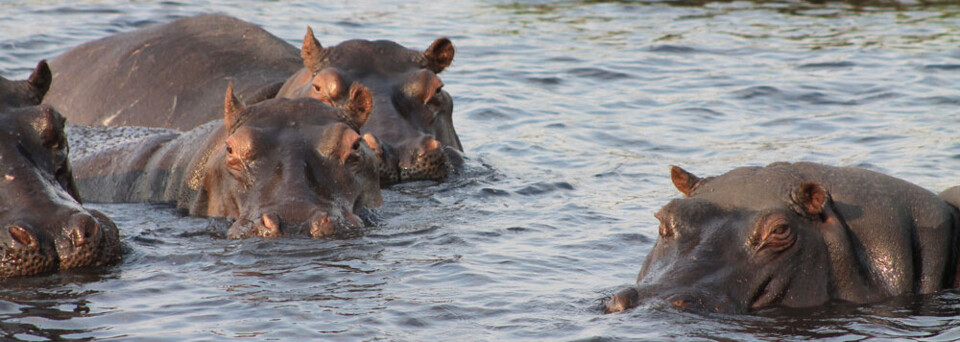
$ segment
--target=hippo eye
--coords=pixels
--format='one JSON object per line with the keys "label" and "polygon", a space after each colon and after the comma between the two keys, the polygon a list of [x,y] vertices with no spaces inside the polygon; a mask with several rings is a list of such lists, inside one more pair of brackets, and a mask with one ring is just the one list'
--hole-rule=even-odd
{"label": "hippo eye", "polygon": [[233,148],[228,144],[226,144],[225,147],[226,153],[229,155],[233,155],[234,153]]}
{"label": "hippo eye", "polygon": [[785,250],[793,245],[796,240],[795,234],[785,222],[778,222],[765,229],[765,233],[762,233],[761,240],[757,246],[757,250],[769,250],[775,252],[779,252]]}
{"label": "hippo eye", "polygon": [[431,105],[438,106],[443,103],[443,95],[442,90],[443,86],[442,85],[436,89],[431,97],[428,101],[427,103]]}

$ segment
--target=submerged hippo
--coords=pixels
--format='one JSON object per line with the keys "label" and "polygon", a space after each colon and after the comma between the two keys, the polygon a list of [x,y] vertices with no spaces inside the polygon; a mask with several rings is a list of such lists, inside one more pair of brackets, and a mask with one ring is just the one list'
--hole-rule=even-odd
{"label": "submerged hippo", "polygon": [[174,202],[192,215],[235,218],[228,232],[230,238],[257,236],[267,237],[300,234],[316,237],[331,236],[343,227],[354,227],[364,224],[354,211],[378,206],[382,203],[376,157],[353,127],[362,126],[370,111],[370,95],[367,89],[356,85],[351,88],[347,108],[335,109],[313,99],[271,99],[247,106],[236,98],[230,85],[227,90],[222,121],[217,120],[184,133],[176,132],[156,135],[85,156],[75,161],[76,175],[81,194],[90,201],[122,202]]}
{"label": "submerged hippo", "polygon": [[660,221],[659,238],[644,262],[636,286],[617,293],[604,304],[608,312],[622,311],[649,300],[664,301],[677,308],[732,313],[741,313],[774,306],[805,307],[820,305],[832,300],[867,303],[903,294],[925,294],[957,286],[958,209],[932,193],[902,180],[863,169],[834,167],[804,162],[800,163],[776,163],[763,167],[738,168],[719,176],[702,179],[678,167],[671,169],[672,182],[686,198],[672,200],[655,215]]}
{"label": "submerged hippo", "polygon": [[39,104],[51,80],[50,73],[45,62],[41,62],[27,81],[11,81],[0,77],[0,266],[0,278],[29,275],[88,266],[100,266],[117,262],[121,258],[119,233],[114,223],[100,212],[85,209],[81,205],[68,158],[69,150],[64,132],[64,118],[51,107]]}
{"label": "submerged hippo", "polygon": [[361,132],[372,134],[365,137],[383,162],[382,183],[387,184],[405,180],[444,178],[452,165],[462,163],[460,155],[462,147],[452,122],[453,100],[443,88],[443,83],[438,76],[452,62],[455,50],[449,38],[439,38],[424,51],[411,50],[391,41],[350,40],[331,47],[323,48],[308,27],[301,51],[304,67],[290,78],[279,91],[277,97],[312,97],[336,106],[343,102],[349,84],[357,82],[371,89],[374,99],[373,113]]}
{"label": "submerged hippo", "polygon": [[[442,84],[436,76],[453,59],[453,48],[448,39],[440,39],[424,53],[419,53],[389,42],[344,43],[338,48],[321,49],[318,42],[305,56],[316,56],[337,63],[331,65],[303,59],[296,48],[253,24],[224,15],[200,15],[175,20],[169,23],[115,35],[83,44],[68,51],[51,61],[55,82],[45,100],[77,124],[116,126],[142,126],[188,130],[221,117],[222,90],[230,79],[236,80],[238,97],[249,105],[275,96],[286,81],[284,97],[308,97],[295,91],[305,82],[311,82],[310,71],[301,70],[305,64],[328,69],[318,81],[335,72],[342,76],[336,84],[324,83],[325,94],[335,99],[313,96],[332,105],[341,105],[352,82],[358,82],[373,90],[375,100],[374,111],[369,123],[363,127],[364,138],[381,159],[383,184],[391,184],[402,179],[440,178],[445,176],[450,162],[459,163],[461,146],[451,122],[452,102],[448,94],[439,89]],[[358,58],[356,62],[346,64],[335,56]]]}
{"label": "submerged hippo", "polygon": [[250,104],[273,97],[286,79],[300,68],[300,57],[296,48],[253,24],[224,15],[200,15],[175,20],[166,24],[153,26],[92,41],[70,49],[50,62],[55,81],[44,101],[54,106],[75,124],[117,126],[143,126],[188,130],[217,119],[222,115],[222,91],[231,78],[237,86],[237,97]]}

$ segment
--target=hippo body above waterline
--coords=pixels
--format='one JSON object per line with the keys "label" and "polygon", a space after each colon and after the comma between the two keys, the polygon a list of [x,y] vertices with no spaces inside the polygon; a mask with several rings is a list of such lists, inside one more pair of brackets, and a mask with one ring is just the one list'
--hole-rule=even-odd
{"label": "hippo body above waterline", "polygon": [[[337,47],[324,49],[318,43],[304,55],[312,58],[305,60],[294,46],[250,23],[224,15],[199,15],[108,37],[86,43],[69,50],[51,61],[55,82],[44,102],[59,109],[74,124],[116,126],[139,126],[188,130],[221,117],[222,90],[230,79],[236,81],[238,97],[249,105],[276,96],[283,85],[282,97],[314,97],[333,106],[342,106],[352,83],[360,83],[373,91],[375,104],[370,120],[360,131],[380,160],[383,186],[410,179],[441,179],[455,166],[462,164],[461,145],[452,124],[452,98],[440,88],[442,84],[436,75],[453,60],[453,47],[446,38],[439,39],[425,52],[412,51],[392,42],[350,41]],[[339,82],[325,82],[322,97],[298,90],[313,81],[312,72],[303,67],[308,62],[325,70],[317,80],[325,80],[336,70]],[[312,56],[321,57],[323,62],[317,62]]]}
{"label": "hippo body above waterline", "polygon": [[296,48],[253,24],[223,15],[199,15],[112,36],[85,43],[69,50],[50,61],[54,82],[43,102],[54,106],[74,124],[116,126],[141,126],[188,130],[222,117],[223,91],[231,79],[237,87],[237,96],[246,103],[252,104],[274,96],[284,81],[300,67],[299,53]]}
{"label": "hippo body above waterline", "polygon": [[307,235],[315,237],[330,237],[342,227],[353,227],[364,224],[355,213],[358,209],[377,207],[382,203],[375,156],[352,126],[361,126],[369,112],[369,93],[364,87],[354,87],[348,109],[334,109],[314,99],[269,99],[247,107],[233,96],[232,89],[228,89],[224,108],[224,119],[211,122],[184,133],[172,131],[85,155],[74,163],[78,185],[85,200],[101,202],[173,202],[192,215],[235,219],[228,232],[230,238],[258,236]]}
{"label": "hippo body above waterline", "polygon": [[444,84],[438,76],[453,60],[455,49],[448,38],[438,38],[424,51],[412,50],[391,41],[348,40],[332,47],[323,47],[314,35],[312,29],[308,28],[301,51],[304,66],[279,89],[278,97],[312,97],[335,106],[343,100],[347,87],[352,83],[359,83],[371,89],[374,99],[374,109],[368,122],[362,131],[378,138],[384,148],[377,148],[377,143],[371,142],[384,165],[396,168],[380,172],[385,184],[408,180],[444,178],[449,170],[463,163],[460,154],[463,149],[452,122],[453,99],[443,88]]}
{"label": "hippo body above waterline", "polygon": [[82,208],[68,158],[69,149],[64,132],[64,118],[51,107],[40,103],[50,84],[51,76],[46,62],[42,60],[27,81],[10,81],[0,76],[0,278],[38,274],[81,267],[109,265],[121,259],[119,233],[114,223],[100,212]]}
{"label": "hippo body above waterline", "polygon": [[660,221],[659,238],[643,264],[636,285],[616,294],[605,303],[606,311],[616,312],[650,301],[663,301],[681,309],[734,313],[741,313],[774,306],[803,307],[821,305],[833,300],[861,303],[875,302],[892,296],[929,293],[957,286],[958,208],[931,192],[902,180],[864,169],[834,167],[811,163],[776,163],[763,167],[738,168],[719,176],[702,179],[678,167],[673,167],[671,174],[673,182],[686,198],[672,200],[655,215]]}

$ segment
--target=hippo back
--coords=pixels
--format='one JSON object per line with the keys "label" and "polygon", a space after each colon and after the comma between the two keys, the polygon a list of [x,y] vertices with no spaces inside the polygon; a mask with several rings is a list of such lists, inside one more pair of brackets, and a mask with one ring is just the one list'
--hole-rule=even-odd
{"label": "hippo back", "polygon": [[147,126],[186,130],[215,119],[221,115],[223,90],[230,78],[236,80],[238,97],[251,104],[273,96],[286,78],[300,68],[299,50],[275,36],[250,23],[222,15],[201,15],[176,20],[169,23],[104,38],[75,47],[50,62],[55,81],[44,101],[54,106],[75,124],[119,126]]}

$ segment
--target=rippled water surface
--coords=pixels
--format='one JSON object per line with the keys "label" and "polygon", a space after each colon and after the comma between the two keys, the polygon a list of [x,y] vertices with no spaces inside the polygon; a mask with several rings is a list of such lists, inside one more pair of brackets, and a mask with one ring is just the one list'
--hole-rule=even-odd
{"label": "rippled water surface", "polygon": [[0,340],[215,340],[228,337],[261,340],[396,340],[755,339],[766,340],[820,338],[843,340],[903,338],[940,341],[960,339],[960,291],[892,300],[869,306],[834,305],[808,310],[773,310],[751,315],[702,315],[648,307],[609,316],[599,313],[599,299],[633,282],[658,233],[652,213],[678,194],[669,181],[668,165],[676,164],[701,175],[715,175],[739,166],[798,160],[864,167],[901,177],[935,192],[960,183],[960,7],[951,3],[854,6],[837,2],[583,1],[435,1],[416,3],[401,1],[76,1],[11,1],[0,2],[0,75],[24,79],[38,60],[52,57],[81,42],[193,14],[221,12],[254,22],[298,47],[308,24],[325,46],[352,38],[389,39],[421,50],[439,36],[449,36],[458,48],[453,65],[441,74],[455,101],[454,119],[468,158],[466,170],[446,181],[403,184],[385,190],[385,206],[373,213],[376,224],[345,240],[224,239],[224,222],[182,216],[170,206],[143,204],[93,204],[118,222],[125,248],[123,264],[94,273],[72,273],[8,280],[0,284]]}

